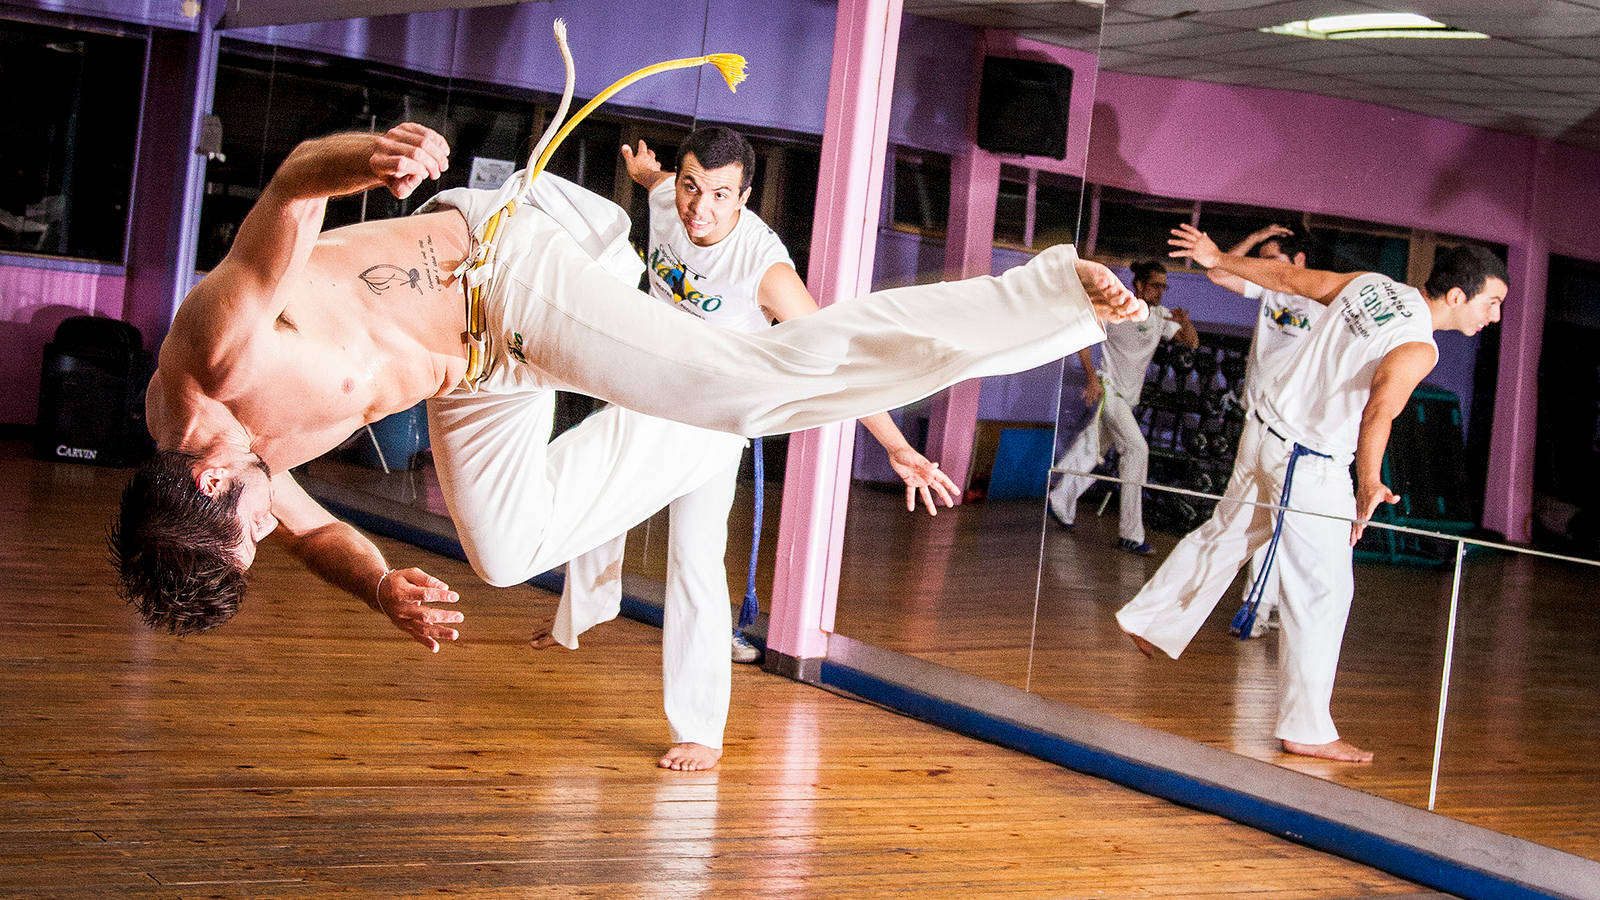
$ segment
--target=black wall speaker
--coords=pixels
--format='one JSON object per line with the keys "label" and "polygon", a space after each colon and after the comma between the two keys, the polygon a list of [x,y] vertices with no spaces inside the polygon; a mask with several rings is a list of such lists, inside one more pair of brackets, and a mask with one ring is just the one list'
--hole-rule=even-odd
{"label": "black wall speaker", "polygon": [[990,56],[985,58],[980,91],[976,143],[980,148],[998,153],[1016,153],[1064,159],[1066,154],[1067,121],[1073,71],[1067,66],[1048,62]]}
{"label": "black wall speaker", "polygon": [[143,350],[137,328],[115,320],[88,316],[69,318],[58,328],[54,340],[45,345],[42,365],[34,453],[40,459],[107,465],[134,465],[148,457],[154,448],[144,423],[144,393],[154,368],[153,354]]}

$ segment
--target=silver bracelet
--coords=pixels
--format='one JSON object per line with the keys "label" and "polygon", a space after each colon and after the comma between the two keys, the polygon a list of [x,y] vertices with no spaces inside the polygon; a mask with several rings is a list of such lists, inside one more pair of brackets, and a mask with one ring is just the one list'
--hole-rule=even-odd
{"label": "silver bracelet", "polygon": [[395,568],[387,568],[378,581],[375,590],[375,602],[379,610],[382,611],[381,594],[381,589],[385,579],[398,570]]}

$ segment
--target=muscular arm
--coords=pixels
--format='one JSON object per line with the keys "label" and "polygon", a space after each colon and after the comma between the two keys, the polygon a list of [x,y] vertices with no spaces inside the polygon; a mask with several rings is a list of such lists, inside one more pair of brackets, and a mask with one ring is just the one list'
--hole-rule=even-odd
{"label": "muscular arm", "polygon": [[[930,515],[936,514],[935,495],[950,509],[960,489],[949,476],[910,445],[888,411],[860,419],[861,423],[886,450],[891,465],[906,484],[908,510],[915,510],[919,492]],[[814,313],[820,308],[792,266],[777,262],[763,275],[758,292],[758,302],[766,317],[782,322]]]}
{"label": "muscular arm", "polygon": [[1290,263],[1274,260],[1246,257],[1221,252],[1208,236],[1192,226],[1184,224],[1173,229],[1168,243],[1175,248],[1168,256],[1191,259],[1208,269],[1218,268],[1270,290],[1307,297],[1326,305],[1332,301],[1342,288],[1361,273],[1340,273],[1298,267]]}
{"label": "muscular arm", "polygon": [[328,198],[385,185],[398,197],[407,197],[424,178],[436,178],[448,164],[448,147],[441,136],[420,125],[406,123],[381,134],[342,134],[303,142],[289,154],[246,217],[226,257],[181,304],[173,330],[188,336],[206,355],[208,368],[226,369],[240,347],[261,326],[281,314],[284,302],[279,296],[278,284],[304,267],[320,231]]}
{"label": "muscular arm", "polygon": [[388,617],[394,625],[436,653],[441,640],[455,640],[459,633],[445,623],[459,623],[464,617],[458,612],[427,607],[427,603],[456,602],[459,596],[441,581],[416,568],[390,571],[380,550],[368,538],[324,509],[287,472],[273,475],[273,512],[280,524],[274,533],[294,557],[320,578],[349,593]]}
{"label": "muscular arm", "polygon": [[1401,499],[1382,482],[1382,463],[1393,420],[1402,411],[1416,387],[1433,368],[1437,355],[1433,347],[1422,342],[1410,342],[1393,349],[1383,358],[1374,377],[1368,401],[1363,411],[1355,457],[1357,476],[1356,496],[1358,521],[1351,526],[1351,546],[1356,543],[1379,503],[1396,503]]}
{"label": "muscular arm", "polygon": [[[1260,244],[1271,238],[1288,236],[1293,232],[1285,226],[1274,224],[1254,231],[1229,249],[1227,253],[1243,257],[1248,256]],[[1209,268],[1206,273],[1208,278],[1214,283],[1231,291],[1242,295],[1246,292],[1249,283],[1243,278],[1218,268]]]}

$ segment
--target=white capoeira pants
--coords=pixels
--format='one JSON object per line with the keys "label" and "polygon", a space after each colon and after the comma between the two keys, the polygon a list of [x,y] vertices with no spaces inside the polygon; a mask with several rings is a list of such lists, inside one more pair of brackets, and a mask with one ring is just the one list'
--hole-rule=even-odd
{"label": "white capoeira pants", "polygon": [[[1354,590],[1348,521],[1287,513],[1272,568],[1280,570],[1282,587],[1277,738],[1307,744],[1323,744],[1339,738],[1329,710],[1342,638]],[[1176,660],[1205,621],[1244,562],[1271,539],[1275,517],[1271,510],[1221,500],[1209,520],[1182,539],[1136,596],[1116,614],[1123,630],[1142,637]],[[1293,445],[1274,435],[1252,416],[1242,434],[1234,468],[1224,497],[1277,505]],[[1347,462],[1303,455],[1296,463],[1288,504],[1289,508],[1354,519],[1355,505]]]}
{"label": "white capoeira pants", "polygon": [[[696,454],[721,458],[726,468],[670,502],[663,618],[662,670],[664,707],[673,743],[693,742],[720,749],[728,713],[731,688],[729,646],[732,624],[725,561],[728,516],[733,503],[744,440],[718,432],[701,431],[704,441]],[[570,561],[552,635],[562,645],[576,650],[580,633],[619,615],[622,595],[621,568],[627,536],[624,532],[605,544]]]}
{"label": "white capoeira pants", "polygon": [[[1120,538],[1143,544],[1145,537],[1142,515],[1142,485],[1147,479],[1149,451],[1131,407],[1124,399],[1108,389],[1102,399],[1102,407],[1096,418],[1103,433],[1119,451],[1118,474],[1124,483],[1120,485]],[[1088,473],[1105,457],[1105,445],[1095,432],[1096,422],[1091,421],[1056,462],[1055,467]],[[1069,524],[1074,522],[1078,500],[1096,481],[1088,476],[1065,474],[1046,497],[1056,515]]]}
{"label": "white capoeira pants", "polygon": [[[513,585],[600,546],[727,470],[722,454],[702,453],[705,429],[747,436],[782,433],[857,418],[905,405],[964,379],[1031,369],[1104,339],[1104,332],[1076,273],[1074,248],[1059,245],[1001,276],[888,290],[845,301],[753,334],[712,328],[635,290],[624,278],[638,258],[626,249],[627,218],[618,208],[573,186],[542,176],[496,237],[496,256],[486,289],[489,350],[495,367],[472,390],[464,386],[428,401],[430,436],[443,494],[470,564],[490,585]],[[549,443],[555,389],[567,389],[616,403]],[[474,232],[503,203],[507,193],[455,190],[439,194],[425,209],[459,208]],[[725,626],[715,656],[725,666],[729,660]]]}

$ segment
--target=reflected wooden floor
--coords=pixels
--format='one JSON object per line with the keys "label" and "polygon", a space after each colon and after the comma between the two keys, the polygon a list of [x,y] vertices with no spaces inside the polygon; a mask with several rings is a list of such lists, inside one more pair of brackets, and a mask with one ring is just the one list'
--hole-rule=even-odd
{"label": "reflected wooden floor", "polygon": [[124,472],[33,462],[14,441],[0,444],[1,616],[13,641],[0,700],[0,896],[396,896],[447,893],[493,896],[900,895],[1256,897],[1416,896],[1418,888],[1360,866],[751,668],[738,668],[726,761],[718,772],[680,775],[652,767],[666,734],[659,704],[659,631],[626,620],[601,627],[578,653],[530,650],[524,643],[533,623],[553,610],[553,597],[527,588],[498,591],[480,586],[461,565],[384,541],[391,562],[420,562],[463,589],[468,617],[462,642],[430,656],[356,601],[325,588],[268,543],[258,561],[252,595],[235,621],[214,634],[182,640],[146,632],[110,594],[101,537]]}
{"label": "reflected wooden floor", "polygon": [[[1357,595],[1344,643],[1333,711],[1344,737],[1378,753],[1372,766],[1332,763],[1281,754],[1274,738],[1277,636],[1241,642],[1226,632],[1244,586],[1238,581],[1180,660],[1144,660],[1117,628],[1113,615],[1152,574],[1177,537],[1153,532],[1156,554],[1145,559],[1114,551],[1116,512],[1099,519],[1086,501],[1073,532],[1043,523],[1042,502],[976,503],[929,523],[896,514],[866,491],[853,498],[836,629],[844,635],[914,655],[1412,805],[1427,805],[1451,588],[1451,573],[1389,565],[1357,564]],[[1436,812],[1593,859],[1600,854],[1600,721],[1592,712],[1600,698],[1600,570],[1506,554],[1468,560],[1464,574]],[[899,582],[907,589],[888,594],[881,585]],[[1036,635],[1031,642],[1010,641],[1026,631]],[[944,552],[949,564],[926,566]],[[1037,607],[1031,582],[1040,584]]]}

